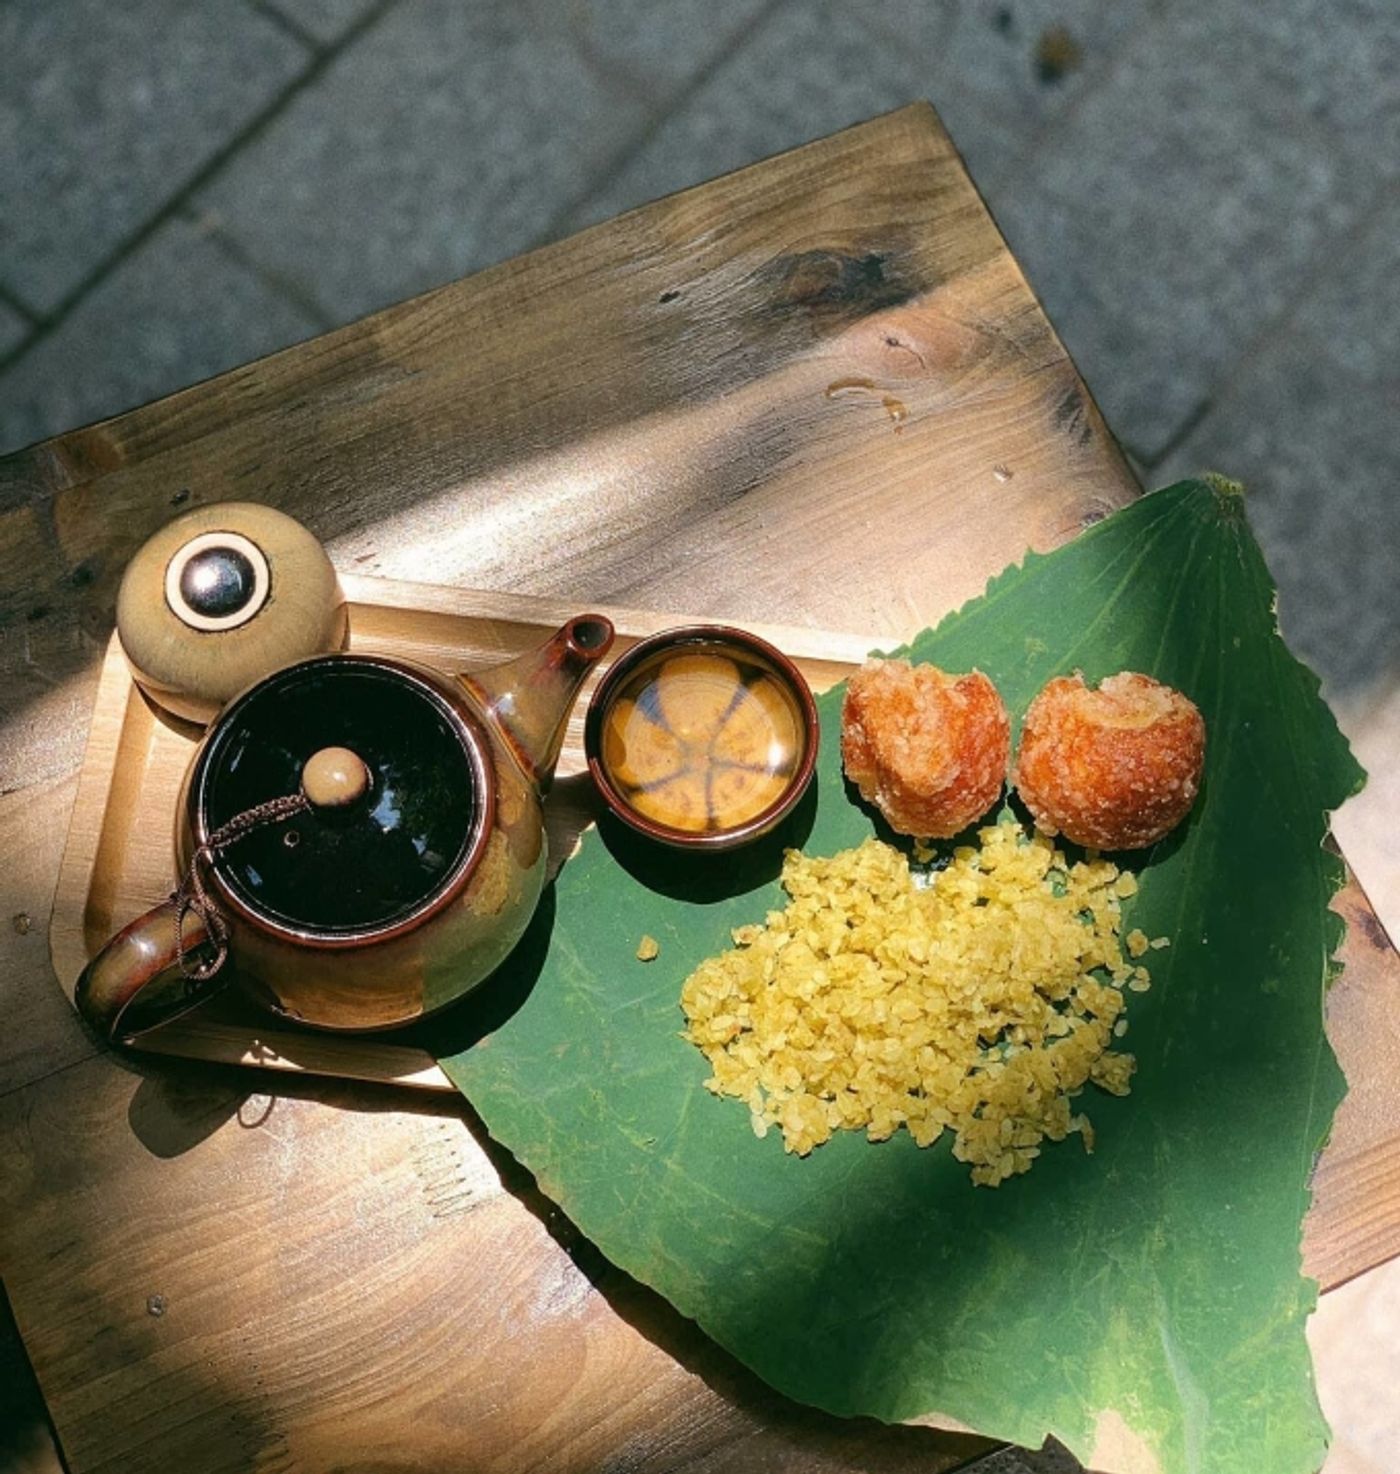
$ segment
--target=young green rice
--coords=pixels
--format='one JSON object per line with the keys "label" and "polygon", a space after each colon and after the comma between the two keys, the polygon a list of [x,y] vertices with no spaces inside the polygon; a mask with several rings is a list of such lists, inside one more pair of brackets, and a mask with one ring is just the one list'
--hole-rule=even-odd
{"label": "young green rice", "polygon": [[757,1136],[779,1127],[787,1151],[805,1155],[840,1129],[863,1130],[871,1141],[885,1140],[902,1126],[924,1147],[950,1129],[954,1157],[970,1165],[973,1183],[992,1186],[1031,1167],[1043,1142],[1078,1132],[1091,1151],[1092,1126],[1071,1104],[1089,1081],[1114,1094],[1127,1095],[1135,1059],[1110,1047],[1126,1009],[1125,986],[1140,992],[1148,985],[1147,968],[1125,957],[1120,939],[1121,901],[1136,890],[1135,878],[1101,857],[1071,864],[1050,840],[1008,821],[981,829],[978,847],[960,848],[926,888],[917,885],[905,854],[875,839],[826,859],[788,851],[781,876],[790,901],[760,924],[735,929],[732,948],[700,964],[681,991],[688,1038],[705,1052],[712,1069],[708,1089],[747,1102]]}

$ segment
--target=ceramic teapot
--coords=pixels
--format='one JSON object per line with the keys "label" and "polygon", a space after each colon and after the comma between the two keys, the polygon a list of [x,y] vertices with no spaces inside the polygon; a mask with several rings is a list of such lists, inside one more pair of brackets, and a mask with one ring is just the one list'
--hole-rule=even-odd
{"label": "ceramic teapot", "polygon": [[[382,655],[333,651],[304,655],[266,673],[226,704],[200,742],[183,781],[176,824],[175,867],[184,878],[171,897],[114,936],[84,970],[75,995],[83,1015],[107,1037],[128,1040],[193,1006],[233,976],[276,1015],[327,1030],[376,1030],[403,1025],[461,998],[499,966],[527,928],[544,884],[547,857],[542,805],[577,690],[614,638],[611,623],[597,614],[572,618],[536,651],[478,674],[447,673]],[[158,616],[195,614],[194,636],[218,635],[240,599],[276,601],[280,557],[270,557],[268,578],[247,578],[246,541],[257,545],[260,522],[242,507],[234,540],[201,526],[196,576],[168,576],[191,540],[167,529],[154,556],[137,555],[118,600],[131,611],[131,573],[154,574],[167,596]],[[154,700],[179,689],[192,651],[183,647],[157,681],[138,664],[135,676]],[[317,607],[313,640],[333,638],[345,625]],[[124,648],[155,648],[118,620]]]}

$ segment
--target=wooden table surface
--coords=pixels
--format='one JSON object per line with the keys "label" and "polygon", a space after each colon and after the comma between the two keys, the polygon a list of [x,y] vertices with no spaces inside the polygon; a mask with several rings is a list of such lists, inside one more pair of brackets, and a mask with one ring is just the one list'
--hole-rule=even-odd
{"label": "wooden table surface", "polygon": [[[1134,479],[931,110],[918,105],[656,204],[150,406],[0,460],[0,968],[7,1021],[0,1049],[0,1273],[72,1470],[525,1470],[943,1470],[986,1447],[951,1433],[836,1421],[793,1406],[765,1389],[657,1299],[600,1260],[457,1102],[335,1082],[293,1081],[107,1053],[83,1034],[50,971],[44,933],[100,659],[122,565],[175,509],[236,496],[283,506],[327,540],[341,568],[407,579],[904,638],[958,604],[1028,546],[1051,548],[1138,493]],[[1331,1284],[1400,1250],[1400,964],[1354,886],[1340,900],[1352,924],[1329,1027],[1354,1087],[1321,1168],[1305,1244],[1309,1269]]]}

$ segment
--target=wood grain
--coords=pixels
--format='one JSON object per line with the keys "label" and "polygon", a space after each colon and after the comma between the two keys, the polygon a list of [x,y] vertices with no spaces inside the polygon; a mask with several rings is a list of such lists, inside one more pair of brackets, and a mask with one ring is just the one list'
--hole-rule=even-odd
{"label": "wood grain", "polygon": [[1303,1255],[1305,1268],[1326,1290],[1400,1253],[1400,1023],[1400,959],[1353,875],[1332,904],[1348,926],[1339,957],[1344,967],[1326,1002],[1327,1034],[1348,1081],[1348,1092],[1335,1117],[1331,1139],[1319,1160],[1313,1183],[1313,1204],[1304,1222]]}
{"label": "wood grain", "polygon": [[63,1474],[43,1399],[2,1290],[0,1290],[0,1468],[7,1474]]}
{"label": "wood grain", "polygon": [[73,778],[51,779],[0,797],[0,963],[0,1000],[6,1025],[0,1032],[0,1095],[97,1052],[99,1046],[81,1028],[67,998],[57,988],[46,939],[63,839],[77,786]]}
{"label": "wood grain", "polygon": [[[55,879],[63,786],[77,772],[121,568],[140,542],[178,508],[236,496],[280,505],[329,541],[340,569],[492,591],[904,637],[962,601],[1028,546],[1051,548],[1139,490],[933,114],[920,105],[686,192],[150,406],[0,459],[0,793],[52,783],[27,811],[0,809],[7,850],[27,823],[50,827],[31,885]],[[73,1470],[500,1470],[943,1469],[978,1446],[921,1431],[835,1423],[775,1401],[642,1291],[600,1266],[470,1131],[460,1106],[362,1087],[283,1083],[266,1118],[268,1081],[160,1060],[139,1073],[108,1055],[85,1059],[47,961],[12,984],[29,1037],[0,1108],[0,1269]],[[1344,1150],[1345,1111],[1320,1175],[1308,1247],[1336,1274],[1400,1250],[1400,1219],[1391,1188],[1343,1201],[1333,1196],[1395,1158],[1400,1077],[1369,1051],[1375,1016],[1396,996],[1395,953],[1364,933],[1368,911],[1355,896],[1356,916],[1331,1020],[1371,1132],[1356,1154]]]}
{"label": "wood grain", "polygon": [[487,1147],[459,1099],[432,1115],[402,1105],[403,1094],[301,1084],[305,1094],[265,1094],[266,1079],[170,1060],[148,1074],[124,1071],[102,1057],[0,1102],[0,1143],[25,1150],[0,1189],[0,1253],[27,1266],[20,1324],[59,1421],[71,1467],[223,1471],[325,1469],[482,1471],[759,1468],[803,1474],[859,1468],[874,1474],[937,1474],[990,1447],[986,1440],[823,1417],[790,1404],[741,1369],[664,1303],[607,1265],[500,1151]]}
{"label": "wood grain", "polygon": [[[27,668],[19,638],[5,659],[0,711],[8,730],[31,702],[92,664],[126,560],[175,509],[233,497],[265,501],[295,514],[330,544],[341,566],[406,579],[898,636],[979,591],[986,576],[1033,546],[1048,548],[1136,493],[1130,473],[930,110],[918,106],[665,201],[146,407],[0,460],[0,516],[14,519],[0,547],[0,621],[44,646],[40,669]],[[44,763],[53,732],[34,731],[3,757],[22,776]],[[900,423],[883,406],[887,395],[906,407]],[[872,390],[826,391],[865,378]]]}

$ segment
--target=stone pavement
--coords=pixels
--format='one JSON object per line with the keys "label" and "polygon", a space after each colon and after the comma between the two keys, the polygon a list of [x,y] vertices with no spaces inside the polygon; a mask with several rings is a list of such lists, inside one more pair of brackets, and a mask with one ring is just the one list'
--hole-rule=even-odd
{"label": "stone pavement", "polygon": [[[1400,520],[1391,491],[1400,456],[1400,2],[1388,0],[1192,0],[328,0],[0,0],[0,452],[137,404],[650,199],[911,100],[932,99],[1106,415],[1150,485],[1209,466],[1240,478],[1280,588],[1279,618],[1295,649],[1316,668],[1366,759],[1393,771],[1400,751]],[[1398,782],[1391,772],[1337,826],[1391,927],[1400,924],[1400,849],[1393,837]]]}

